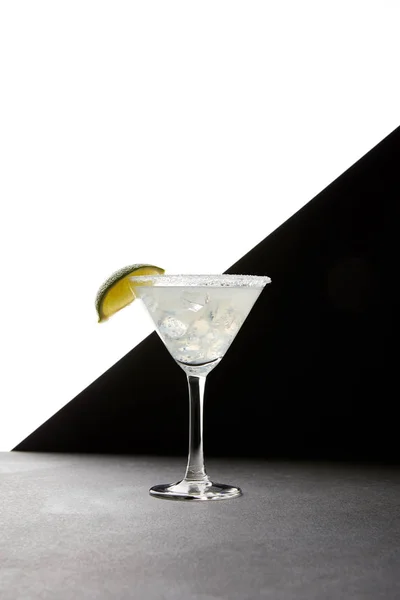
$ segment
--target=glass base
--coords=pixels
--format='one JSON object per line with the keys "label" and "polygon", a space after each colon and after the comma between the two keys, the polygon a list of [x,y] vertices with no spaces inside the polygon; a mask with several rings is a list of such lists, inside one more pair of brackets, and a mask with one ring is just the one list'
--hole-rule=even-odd
{"label": "glass base", "polygon": [[167,484],[157,485],[148,490],[151,496],[164,499],[175,500],[194,500],[198,501],[209,500],[221,500],[238,497],[242,495],[240,488],[223,484],[215,483],[210,481],[202,482],[198,482],[183,480],[175,484]]}

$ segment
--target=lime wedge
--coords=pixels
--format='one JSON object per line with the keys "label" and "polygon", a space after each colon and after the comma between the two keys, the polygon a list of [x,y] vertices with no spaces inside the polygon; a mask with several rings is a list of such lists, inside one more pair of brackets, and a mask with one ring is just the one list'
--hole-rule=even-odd
{"label": "lime wedge", "polygon": [[113,273],[101,286],[97,294],[95,304],[98,317],[98,322],[103,322],[118,311],[131,303],[135,298],[134,287],[128,278],[133,276],[163,274],[165,270],[156,266],[144,264],[135,264],[124,267]]}

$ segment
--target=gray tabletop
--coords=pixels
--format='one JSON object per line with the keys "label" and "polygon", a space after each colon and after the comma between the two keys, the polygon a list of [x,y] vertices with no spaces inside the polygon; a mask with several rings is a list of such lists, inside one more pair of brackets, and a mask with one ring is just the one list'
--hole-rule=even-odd
{"label": "gray tabletop", "polygon": [[217,599],[244,600],[263,598],[276,600],[373,599],[400,599],[400,473],[393,468],[301,463],[208,460],[208,473],[215,481],[240,485],[244,492],[243,497],[220,502],[176,502],[150,498],[147,490],[152,484],[178,480],[184,471],[184,460],[148,457],[52,454],[11,452],[0,454],[0,600],[128,599],[205,600]]}

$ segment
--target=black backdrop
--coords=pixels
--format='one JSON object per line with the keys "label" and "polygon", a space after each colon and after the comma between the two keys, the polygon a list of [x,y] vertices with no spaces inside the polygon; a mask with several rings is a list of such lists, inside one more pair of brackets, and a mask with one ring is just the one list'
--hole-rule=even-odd
{"label": "black backdrop", "polygon": [[[398,128],[286,222],[229,269],[228,273],[268,274],[274,282],[265,290],[223,361],[208,377],[206,397],[205,438],[205,455],[303,458],[399,462],[397,411],[397,349],[399,330],[396,320],[400,296],[397,290],[400,181],[400,128]],[[14,450],[115,453],[187,454],[188,406],[185,375],[166,351],[156,334],[152,334],[17,446]],[[40,402],[40,389],[32,396],[32,402]]]}

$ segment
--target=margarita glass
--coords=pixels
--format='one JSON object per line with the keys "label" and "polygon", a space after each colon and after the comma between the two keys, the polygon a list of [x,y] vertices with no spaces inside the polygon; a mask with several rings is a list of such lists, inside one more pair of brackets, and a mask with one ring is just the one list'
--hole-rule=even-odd
{"label": "margarita glass", "polygon": [[130,277],[135,293],[143,302],[155,325],[157,333],[176,362],[186,372],[189,389],[189,448],[187,469],[183,480],[173,484],[156,485],[150,489],[150,494],[156,497],[179,500],[216,500],[241,496],[240,488],[224,484],[213,483],[206,474],[203,451],[203,411],[206,377],[220,362],[240,329],[265,286],[272,280],[266,276],[242,275],[150,275]]}

